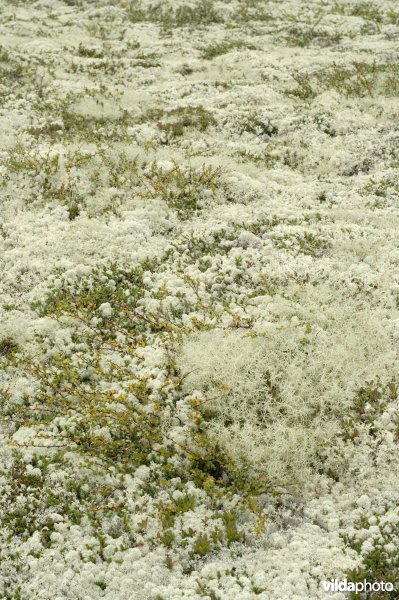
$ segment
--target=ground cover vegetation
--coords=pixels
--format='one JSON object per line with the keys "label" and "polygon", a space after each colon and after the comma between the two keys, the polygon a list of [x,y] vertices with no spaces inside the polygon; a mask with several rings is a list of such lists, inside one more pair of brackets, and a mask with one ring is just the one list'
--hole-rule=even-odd
{"label": "ground cover vegetation", "polygon": [[399,419],[398,122],[398,7],[394,1],[193,0],[176,2],[144,0],[1,0],[0,5],[0,483],[0,598],[15,600],[47,599],[96,600],[226,600],[326,598],[322,582],[334,579],[389,581],[395,586],[388,598],[399,598]]}

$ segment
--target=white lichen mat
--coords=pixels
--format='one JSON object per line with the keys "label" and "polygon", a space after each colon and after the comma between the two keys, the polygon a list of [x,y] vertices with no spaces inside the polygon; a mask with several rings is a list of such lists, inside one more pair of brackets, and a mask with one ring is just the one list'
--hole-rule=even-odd
{"label": "white lichen mat", "polygon": [[399,598],[399,60],[399,8],[396,0],[159,0],[0,0],[0,598],[15,600],[253,600],[297,600],[348,597],[338,582],[386,582],[395,589],[377,597]]}

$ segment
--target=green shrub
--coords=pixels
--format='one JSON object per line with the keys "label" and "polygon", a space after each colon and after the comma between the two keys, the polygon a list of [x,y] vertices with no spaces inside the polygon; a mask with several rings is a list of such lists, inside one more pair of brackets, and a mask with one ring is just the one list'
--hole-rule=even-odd
{"label": "green shrub", "polygon": [[256,46],[250,43],[241,40],[231,41],[226,40],[226,41],[213,44],[202,49],[200,53],[201,58],[208,60],[212,60],[212,59],[225,54],[233,50],[238,50],[245,49],[256,50]]}
{"label": "green shrub", "polygon": [[[397,522],[397,510],[394,516],[394,520],[391,524],[388,513],[388,506],[384,509],[380,510],[374,515],[362,515],[355,523],[352,534],[343,536],[344,541],[349,548],[360,554],[363,540],[373,538],[368,531],[371,525],[371,516],[373,517],[373,522],[380,528],[380,539],[373,541],[373,548],[367,552],[362,554],[361,566],[350,571],[347,575],[348,581],[355,582],[362,582],[366,580],[372,582],[382,581],[393,583],[394,591],[388,592],[371,593],[366,597],[386,600],[397,599],[399,595],[399,551],[393,540],[397,541],[399,534],[399,528]],[[359,596],[352,591],[350,598],[354,600]],[[385,530],[386,517],[388,517],[388,529]],[[387,549],[386,544],[394,545],[391,550]]]}
{"label": "green shrub", "polygon": [[159,197],[166,202],[169,207],[176,210],[180,218],[185,219],[201,208],[204,198],[204,194],[210,193],[213,194],[221,185],[221,181],[222,169],[204,165],[199,168],[187,167],[183,167],[174,162],[170,169],[165,169],[153,162],[147,170],[142,173],[139,177],[145,191],[139,193],[143,197]]}
{"label": "green shrub", "polygon": [[177,7],[171,6],[166,6],[162,3],[152,4],[148,6],[144,6],[141,0],[132,0],[129,4],[127,11],[128,18],[133,22],[138,22],[147,21],[156,23],[160,25],[165,29],[171,29],[190,26],[195,26],[208,25],[221,22],[221,17],[215,8],[213,0],[198,0],[194,6],[181,5]]}
{"label": "green shrub", "polygon": [[240,130],[239,128],[241,134],[245,132],[253,134],[253,135],[270,137],[274,136],[278,134],[278,130],[277,126],[272,123],[269,118],[263,118],[262,116],[255,113],[256,114],[250,114],[244,118],[240,124]]}
{"label": "green shrub", "polygon": [[195,541],[193,550],[195,554],[199,555],[200,556],[204,556],[212,551],[212,545],[206,534],[200,534]]}
{"label": "green shrub", "polygon": [[191,128],[196,129],[202,132],[206,130],[210,126],[216,124],[216,121],[212,114],[201,106],[190,106],[186,107],[180,107],[163,112],[161,120],[158,121],[157,125],[158,129],[166,135],[166,139],[168,140],[180,137],[184,134],[187,129]]}
{"label": "green shrub", "polygon": [[312,74],[296,72],[292,75],[297,84],[296,88],[288,90],[287,94],[305,100],[311,100],[319,93],[325,90],[333,89],[342,94],[351,97],[364,97],[380,95],[395,96],[399,89],[399,65],[391,62],[383,63],[359,61],[354,61],[347,66],[334,64],[329,67],[320,70]]}
{"label": "green shrub", "polygon": [[18,351],[19,347],[17,343],[14,341],[12,337],[8,336],[1,338],[0,339],[0,358],[3,357],[9,357],[13,354]]}
{"label": "green shrub", "polygon": [[372,21],[379,24],[383,22],[383,15],[380,10],[380,8],[371,2],[360,2],[353,4],[348,3],[343,4],[336,2],[334,8],[334,12],[340,14],[347,16],[354,16],[363,18],[363,19]]}

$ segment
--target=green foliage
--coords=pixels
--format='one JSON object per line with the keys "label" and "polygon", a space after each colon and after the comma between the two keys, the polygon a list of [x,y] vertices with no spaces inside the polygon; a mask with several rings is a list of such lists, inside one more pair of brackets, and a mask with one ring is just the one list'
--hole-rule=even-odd
{"label": "green foliage", "polygon": [[[377,431],[376,426],[376,421],[389,406],[398,396],[398,384],[395,380],[383,385],[379,382],[366,382],[366,384],[360,388],[354,398],[352,414],[346,420],[343,427],[344,435],[344,439],[355,440],[359,435],[359,426],[367,425],[369,435],[374,436]],[[396,432],[397,437],[399,440],[399,422]]]}
{"label": "green foliage", "polygon": [[335,89],[339,92],[349,96],[372,96],[379,93],[386,95],[396,95],[399,88],[399,82],[398,78],[399,70],[397,63],[370,63],[359,61],[354,61],[350,67],[340,67],[334,64],[331,68],[324,73],[320,71],[317,76],[322,88]]}
{"label": "green foliage", "polygon": [[292,75],[297,84],[296,88],[288,90],[286,93],[291,96],[297,97],[302,100],[311,100],[319,93],[325,90],[333,89],[342,94],[351,97],[364,97],[380,95],[395,96],[399,89],[399,66],[395,63],[370,63],[362,61],[353,61],[350,65],[342,66],[335,63],[329,67],[318,71],[312,74],[295,72]]}
{"label": "green foliage", "polygon": [[190,106],[186,107],[180,107],[167,111],[163,112],[163,119],[158,121],[157,126],[159,130],[166,134],[166,141],[182,136],[188,128],[196,129],[202,132],[206,130],[209,126],[216,124],[216,121],[212,114],[201,106]]}
{"label": "green foliage", "polygon": [[1,62],[4,63],[0,65],[0,84],[14,86],[12,85],[19,82],[20,86],[25,79],[26,80],[28,75],[30,71],[25,67],[21,64],[15,60],[14,61],[10,60],[8,52],[3,49],[2,52],[2,57]]}
{"label": "green foliage", "polygon": [[324,255],[326,251],[330,248],[331,244],[329,240],[323,237],[317,235],[311,232],[305,232],[292,235],[276,235],[272,238],[275,245],[279,248],[294,251],[317,258],[319,258]]}
{"label": "green foliage", "polygon": [[0,62],[4,62],[7,63],[11,60],[11,56],[9,52],[4,46],[0,45]]}
{"label": "green foliage", "polygon": [[[364,566],[351,571],[347,575],[348,581],[361,583],[365,580],[372,582],[389,582],[394,584],[394,590],[391,592],[381,592],[368,595],[369,599],[377,598],[380,600],[393,600],[399,598],[398,581],[399,556],[394,557],[394,561],[380,546],[367,554],[364,560]],[[350,592],[350,600],[357,600],[360,596],[354,592]]]}
{"label": "green foliage", "polygon": [[191,495],[185,495],[187,496],[180,497],[174,500],[174,503],[176,508],[176,512],[179,513],[184,513],[195,509],[195,497]]}
{"label": "green foliage", "polygon": [[[373,598],[381,598],[384,600],[399,599],[399,548],[389,551],[385,548],[386,544],[392,543],[392,539],[396,538],[399,534],[399,528],[398,523],[390,525],[387,532],[380,525],[384,515],[378,514],[374,517],[378,526],[379,524],[382,539],[374,542],[373,548],[365,554],[362,554],[362,565],[350,571],[347,575],[348,581],[355,582],[362,582],[365,580],[372,582],[382,581],[392,583],[394,587],[393,592],[380,592],[376,594],[371,593],[368,597]],[[358,553],[361,552],[362,541],[366,540],[370,526],[369,517],[363,514],[355,524],[354,531],[351,535],[347,535],[343,536],[344,541],[350,548]],[[359,596],[352,591],[350,598],[353,600]]]}
{"label": "green foliage", "polygon": [[211,542],[206,534],[201,534],[196,538],[193,549],[194,553],[200,556],[204,556],[212,551],[212,546]]}
{"label": "green foliage", "polygon": [[264,0],[239,0],[238,5],[234,13],[234,21],[238,23],[242,26],[246,24],[251,24],[254,22],[266,23],[274,20],[274,17],[268,9],[268,2]]}
{"label": "green foliage", "polygon": [[154,161],[149,168],[145,171],[141,177],[141,182],[147,190],[141,193],[142,197],[159,197],[167,203],[169,207],[176,210],[180,218],[185,219],[201,208],[201,202],[204,198],[204,192],[213,194],[221,185],[222,169],[204,165],[200,168],[195,169],[190,166],[189,168],[181,167],[175,160],[171,169],[166,170],[159,167]]}
{"label": "green foliage", "polygon": [[235,542],[239,542],[243,541],[243,534],[239,530],[237,526],[237,521],[236,523],[237,515],[233,512],[228,512],[223,515],[223,519],[225,527],[225,532],[227,543],[230,544]]}
{"label": "green foliage", "polygon": [[387,11],[386,18],[388,23],[390,24],[397,25],[399,22],[399,11],[394,9],[390,9]]}
{"label": "green foliage", "polygon": [[318,94],[313,87],[311,77],[308,73],[295,72],[291,74],[293,78],[297,84],[296,88],[288,90],[287,95],[296,97],[302,100],[311,100]]}
{"label": "green foliage", "polygon": [[[37,66],[25,60],[25,56],[14,49],[9,49],[0,44],[0,84],[1,88],[0,95],[0,100],[10,94],[19,99],[25,97],[28,91],[32,91],[40,97],[42,93],[42,82],[37,73]],[[51,66],[49,70],[51,73]]]}
{"label": "green foliage", "polygon": [[26,174],[35,177],[41,177],[40,188],[44,198],[48,200],[56,200],[70,208],[70,216],[76,215],[76,208],[81,200],[78,183],[74,174],[76,170],[84,166],[89,162],[90,158],[78,150],[66,152],[64,156],[60,151],[54,150],[50,147],[46,153],[39,153],[34,150],[29,150],[19,142],[10,154],[8,162],[8,168],[10,172]]}
{"label": "green foliage", "polygon": [[[7,161],[8,177],[14,174],[24,177],[33,177],[40,195],[44,200],[55,201],[67,206],[71,221],[79,215],[81,207],[86,207],[100,187],[111,187],[123,190],[130,190],[135,187],[138,195],[143,198],[161,198],[170,208],[175,209],[181,219],[185,219],[205,205],[209,196],[212,197],[222,186],[222,168],[205,165],[197,168],[182,166],[173,160],[171,169],[166,169],[160,166],[156,162],[139,164],[137,159],[129,158],[122,152],[111,156],[102,148],[98,146],[96,154],[83,152],[79,149],[68,150],[63,153],[51,145],[45,153],[18,143],[10,154]],[[214,122],[212,115],[201,107],[178,109],[167,113],[169,119],[172,114],[172,120],[163,120],[158,123],[158,128],[165,132],[169,140],[181,135],[186,128],[194,127],[203,131]],[[88,126],[86,119],[74,121],[74,117],[68,114],[66,121],[67,130],[77,131],[80,122]],[[89,193],[84,196],[80,191],[80,176],[84,174],[89,185]],[[118,202],[109,203],[102,208],[103,212],[117,210]],[[26,200],[31,202],[38,194],[31,193]]]}
{"label": "green foliage", "polygon": [[[89,526],[96,541],[93,546],[93,553],[85,559],[92,562],[103,561],[104,536],[99,525],[99,518],[112,518],[115,525],[107,530],[109,536],[123,539],[120,548],[128,547],[131,532],[122,485],[109,485],[110,475],[114,469],[111,465],[108,470],[101,470],[97,463],[87,464],[65,455],[65,451],[49,447],[45,455],[34,453],[28,464],[22,452],[15,450],[9,465],[1,470],[2,483],[0,497],[2,539],[15,542],[17,537],[24,543],[30,536],[38,534],[42,546],[35,555],[39,557],[43,550],[52,546],[53,542],[52,534],[56,531],[59,520],[78,526],[85,522],[85,527]],[[59,476],[54,483],[53,472],[58,472]],[[3,559],[7,551],[5,547]]]}
{"label": "green foliage", "polygon": [[55,316],[65,314],[74,316],[79,315],[81,319],[89,321],[101,304],[111,302],[117,308],[112,319],[108,320],[103,328],[106,339],[115,338],[117,328],[123,324],[124,328],[136,336],[143,331],[140,319],[145,323],[151,324],[149,317],[147,322],[145,317],[136,311],[137,301],[145,295],[143,280],[144,273],[148,271],[155,271],[160,263],[157,259],[147,259],[137,266],[129,268],[112,263],[106,266],[95,268],[89,277],[83,278],[74,285],[62,280],[60,288],[54,288],[45,301],[34,305],[34,308],[39,309],[41,315]]}
{"label": "green foliage", "polygon": [[141,0],[131,0],[127,9],[128,18],[133,22],[143,22],[147,21],[156,23],[169,30],[182,27],[208,25],[221,22],[221,17],[215,8],[213,0],[198,0],[194,6],[181,5],[177,7],[169,6],[159,2],[148,6],[144,6]]}
{"label": "green foliage", "polygon": [[[292,142],[288,139],[277,139],[271,141],[259,151],[257,148],[254,154],[249,151],[240,151],[236,153],[242,160],[253,162],[260,166],[268,168],[273,168],[281,163],[291,169],[299,169],[301,162],[301,158],[297,149],[292,147]],[[302,149],[307,147],[306,141],[301,144]]]}
{"label": "green foliage", "polygon": [[[374,208],[382,208],[392,203],[393,199],[399,197],[399,177],[395,174],[389,174],[381,178],[377,178],[371,177],[369,182],[364,186],[363,191],[366,196],[368,206],[372,206]],[[376,198],[369,198],[370,195]]]}
{"label": "green foliage", "polygon": [[240,40],[232,41],[227,40],[225,41],[213,44],[202,49],[200,53],[200,57],[207,60],[212,60],[212,59],[225,54],[233,50],[238,50],[245,49],[256,50],[256,46],[248,42]]}
{"label": "green foliage", "polygon": [[285,36],[286,41],[290,46],[307,47],[312,45],[323,46],[332,46],[338,44],[342,38],[342,34],[335,32],[332,34],[320,28],[313,26],[309,28],[298,25],[293,25],[287,29]]}
{"label": "green foliage", "polygon": [[[109,155],[100,145],[96,145],[96,151],[82,151],[80,147],[70,146],[61,151],[58,144],[50,144],[46,150],[39,150],[36,145],[18,142],[9,154],[6,164],[7,168],[6,179],[14,176],[25,182],[28,177],[34,184],[27,188],[27,192],[24,198],[27,203],[40,200],[47,202],[57,202],[67,207],[71,221],[77,217],[81,208],[101,212],[116,211],[119,205],[117,191],[104,206],[99,207],[94,199],[100,188],[131,189],[131,185],[139,185],[137,161],[126,157],[123,152]],[[78,135],[86,142],[96,141],[101,129],[101,120],[81,117],[65,113],[66,137]],[[50,123],[29,130],[31,134],[37,136],[46,135],[52,137],[58,136],[59,130],[63,131],[63,123]],[[106,126],[114,140],[120,139],[124,136],[125,126],[122,118]],[[86,181],[86,194],[81,193],[81,179]]]}
{"label": "green foliage", "polygon": [[[161,443],[160,425],[161,409],[158,404],[151,406],[149,399],[150,391],[145,380],[131,378],[123,393],[114,391],[102,392],[96,381],[99,377],[116,378],[116,370],[112,373],[104,372],[100,366],[100,353],[93,350],[91,363],[76,367],[76,354],[74,361],[60,356],[54,358],[49,369],[45,369],[36,363],[26,360],[25,368],[41,382],[40,389],[33,398],[26,398],[22,406],[13,406],[13,420],[17,425],[43,427],[62,417],[67,424],[61,430],[55,442],[61,447],[80,452],[87,456],[101,458],[102,461],[120,465],[126,469],[134,469],[146,462],[154,444]],[[42,433],[43,443],[51,441],[52,437]],[[10,415],[10,406],[5,414]]]}
{"label": "green foliage", "polygon": [[104,57],[104,55],[102,51],[97,49],[84,46],[82,42],[78,45],[77,54],[79,57],[90,58],[96,58],[100,59]]}
{"label": "green foliage", "polygon": [[6,357],[8,358],[19,350],[19,348],[18,344],[14,341],[12,337],[8,336],[1,338],[0,339],[0,358],[2,357]]}
{"label": "green foliage", "polygon": [[62,137],[63,142],[82,143],[101,143],[106,138],[107,140],[118,141],[126,140],[126,128],[132,122],[132,118],[128,115],[127,111],[118,111],[113,115],[109,115],[105,116],[101,114],[93,115],[81,114],[74,109],[74,104],[79,101],[79,97],[73,99],[65,100],[58,105],[54,106],[46,106],[45,120],[28,128],[28,133],[36,138],[45,138],[59,142]]}
{"label": "green foliage", "polygon": [[372,21],[379,24],[383,22],[383,15],[381,12],[380,8],[371,2],[358,2],[354,4],[346,3],[342,3],[336,2],[333,11],[336,13],[341,14],[347,16],[354,16],[363,18],[363,19]]}
{"label": "green foliage", "polygon": [[[157,513],[162,529],[156,540],[168,549],[177,545],[174,526],[185,512],[196,510],[199,499],[192,493],[172,494],[178,480],[181,490],[188,483],[203,491],[216,510],[209,523],[209,537],[195,531],[187,531],[187,537],[194,538],[193,556],[204,556],[224,542],[230,544],[244,539],[237,525],[237,512],[219,512],[224,501],[238,494],[242,499],[236,511],[250,511],[255,515],[260,532],[264,526],[264,518],[254,496],[269,489],[267,482],[253,478],[220,446],[216,437],[208,435],[206,425],[209,414],[197,397],[190,400],[188,421],[184,428],[184,441],[175,442],[169,435],[168,422],[175,412],[176,402],[182,398],[182,377],[171,357],[165,365],[165,384],[154,394],[151,377],[137,376],[131,366],[134,360],[139,360],[140,351],[156,339],[168,349],[178,338],[182,329],[181,321],[174,322],[167,311],[159,310],[143,314],[139,302],[145,296],[144,275],[159,269],[162,261],[145,261],[133,269],[109,265],[93,270],[91,275],[72,283],[61,281],[43,304],[35,305],[42,315],[59,319],[67,317],[69,325],[74,324],[73,345],[69,353],[51,352],[51,355],[19,356],[17,369],[35,380],[35,390],[14,399],[4,392],[0,406],[1,419],[9,426],[10,444],[19,447],[11,438],[12,432],[27,426],[34,434],[28,445],[47,449],[46,459],[35,459],[41,475],[34,470],[31,475],[17,454],[12,467],[3,473],[9,483],[3,489],[4,523],[23,537],[40,530],[45,547],[51,545],[53,526],[39,520],[43,505],[66,516],[73,523],[79,524],[82,515],[87,515],[98,535],[98,513],[112,513],[122,520],[121,529],[129,534],[129,519],[125,499],[124,476],[133,476],[137,468],[144,465],[153,469],[149,478],[143,485],[143,491],[154,497],[164,490],[170,497],[157,503]],[[71,472],[68,460],[72,455],[82,477],[67,476],[63,484],[54,490],[46,476],[54,469]],[[32,498],[21,508],[9,503],[10,493]],[[112,306],[112,314],[93,322],[93,316],[101,314],[100,306],[108,301]],[[120,478],[120,486],[106,481],[111,471]],[[154,295],[163,298],[162,290]]]}
{"label": "green foliage", "polygon": [[263,136],[270,137],[274,136],[278,134],[278,129],[268,118],[264,118],[256,113],[254,114],[250,114],[244,118],[240,125],[240,133],[246,132],[261,137]]}

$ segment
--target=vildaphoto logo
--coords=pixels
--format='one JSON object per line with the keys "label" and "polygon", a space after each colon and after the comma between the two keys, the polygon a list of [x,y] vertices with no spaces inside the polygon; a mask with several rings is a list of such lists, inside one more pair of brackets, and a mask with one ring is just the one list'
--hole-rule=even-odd
{"label": "vildaphoto logo", "polygon": [[357,593],[368,592],[393,591],[394,588],[393,583],[380,581],[381,582],[371,582],[364,580],[361,582],[351,582],[346,579],[340,580],[336,579],[332,579],[328,581],[322,581],[322,586],[326,592],[345,592],[349,591]]}

